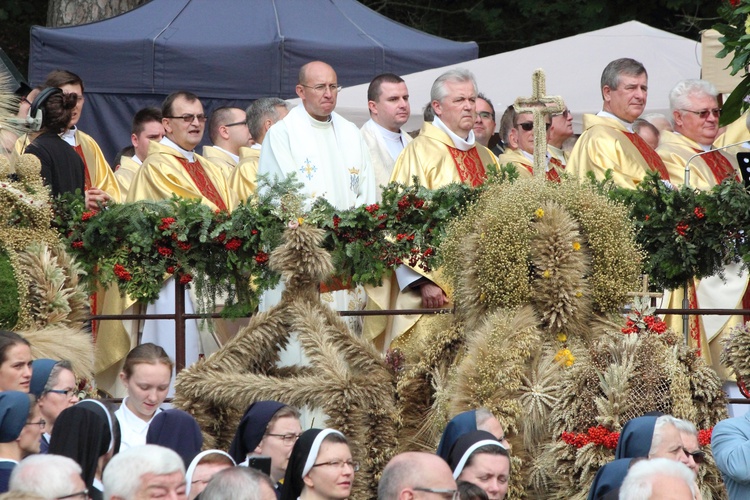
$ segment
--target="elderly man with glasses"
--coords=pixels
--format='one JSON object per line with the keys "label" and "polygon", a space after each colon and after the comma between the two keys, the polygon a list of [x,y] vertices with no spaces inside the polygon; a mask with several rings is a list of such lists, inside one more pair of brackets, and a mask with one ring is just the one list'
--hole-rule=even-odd
{"label": "elderly man with glasses", "polygon": [[422,452],[406,452],[395,456],[388,463],[383,471],[378,487],[378,500],[444,499],[457,500],[459,497],[456,484],[451,469],[443,459],[434,454]]}
{"label": "elderly man with glasses", "polygon": [[641,63],[632,59],[623,58],[610,62],[605,68],[601,78],[602,110],[595,115],[583,114],[583,133],[572,150],[566,170],[584,181],[589,172],[593,172],[597,180],[604,180],[609,169],[612,173],[612,179],[617,186],[628,188],[635,188],[649,172],[656,171],[664,181],[670,181],[670,174],[659,155],[639,136],[632,130],[632,124],[643,112],[646,106],[648,90],[648,76],[645,68]]}
{"label": "elderly man with glasses", "polygon": [[[712,151],[714,142],[718,136],[720,110],[717,98],[718,93],[714,85],[707,81],[694,79],[680,81],[671,91],[669,96],[674,132],[663,131],[657,151],[670,172],[672,183],[679,185],[685,183],[685,168],[690,159],[689,185],[702,190],[709,189],[728,178],[740,179],[736,156],[736,152],[744,150],[736,147],[721,151]],[[702,154],[691,160],[697,154]]]}
{"label": "elderly man with glasses", "polygon": [[553,114],[551,116],[550,126],[547,130],[547,151],[549,159],[549,165],[550,169],[554,169],[559,176],[566,167],[570,153],[563,150],[564,142],[573,136],[573,119],[572,112],[566,106],[562,112]]}
{"label": "elderly man with glasses", "polygon": [[[521,178],[527,178],[533,176],[534,129],[533,113],[517,113],[514,106],[510,104],[504,113],[501,119],[500,133],[506,146],[504,153],[498,156],[498,163],[502,165],[511,164],[515,166]],[[556,171],[552,171],[553,178],[548,167],[546,174],[547,180],[558,179]],[[546,118],[546,126],[549,130],[549,118]],[[536,107],[544,107],[543,103],[539,102]]]}

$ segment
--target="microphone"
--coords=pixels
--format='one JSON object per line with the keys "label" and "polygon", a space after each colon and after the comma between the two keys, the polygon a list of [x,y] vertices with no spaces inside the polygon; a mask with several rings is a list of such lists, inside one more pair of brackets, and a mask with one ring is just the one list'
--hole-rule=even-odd
{"label": "microphone", "polygon": [[690,179],[690,164],[692,160],[696,158],[713,152],[720,151],[734,147],[742,145],[749,141],[742,141],[706,151],[700,152],[695,154],[690,157],[686,163],[685,168],[685,175],[684,186],[689,187],[690,185],[689,181]]}

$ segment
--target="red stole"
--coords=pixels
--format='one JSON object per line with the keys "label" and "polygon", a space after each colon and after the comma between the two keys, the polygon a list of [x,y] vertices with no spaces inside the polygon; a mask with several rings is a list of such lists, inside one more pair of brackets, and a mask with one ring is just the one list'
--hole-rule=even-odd
{"label": "red stole", "polygon": [[625,131],[622,131],[626,136],[640,152],[650,169],[659,172],[661,179],[669,181],[670,179],[667,169],[661,158],[656,151],[647,144],[638,134]]}
{"label": "red stole", "polygon": [[[714,150],[701,155],[700,158],[703,159],[713,174],[717,184],[721,183],[724,179],[731,177],[738,181],[741,179],[734,168],[727,158],[722,155],[719,151]],[[704,153],[703,149],[692,149],[697,153]]]}
{"label": "red stole", "polygon": [[558,173],[558,169],[564,171],[565,167],[560,160],[554,157],[550,157],[549,160],[550,167],[546,173],[546,180],[555,182],[560,183],[561,181],[560,177]]}
{"label": "red stole", "polygon": [[227,207],[223,199],[222,199],[213,183],[207,176],[203,167],[199,161],[190,162],[185,158],[177,158],[190,176],[193,181],[197,186],[201,194],[212,203],[220,210],[227,210]]}
{"label": "red stole", "polygon": [[83,162],[84,166],[84,171],[85,179],[84,190],[87,190],[91,188],[92,184],[88,166],[83,151],[82,147],[79,145],[72,146],[76,152],[81,158]]}
{"label": "red stole", "polygon": [[474,187],[481,185],[486,178],[485,169],[478,152],[477,147],[474,147],[467,151],[462,151],[454,147],[448,146],[449,151],[454,161],[456,168],[463,183],[467,183]]}

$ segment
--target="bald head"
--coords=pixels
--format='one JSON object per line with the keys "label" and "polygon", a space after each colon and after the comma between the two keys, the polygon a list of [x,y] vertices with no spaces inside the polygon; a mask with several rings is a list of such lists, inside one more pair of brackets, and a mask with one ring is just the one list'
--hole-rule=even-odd
{"label": "bald head", "polygon": [[393,500],[412,497],[414,489],[425,488],[447,490],[456,490],[456,484],[449,466],[443,459],[434,454],[419,452],[407,452],[394,456],[386,466],[381,477],[378,488],[378,500]]}
{"label": "bald head", "polygon": [[336,73],[330,65],[321,61],[314,61],[303,65],[300,69],[296,91],[301,100],[306,111],[315,119],[321,121],[327,121],[335,108],[338,94],[338,82]]}

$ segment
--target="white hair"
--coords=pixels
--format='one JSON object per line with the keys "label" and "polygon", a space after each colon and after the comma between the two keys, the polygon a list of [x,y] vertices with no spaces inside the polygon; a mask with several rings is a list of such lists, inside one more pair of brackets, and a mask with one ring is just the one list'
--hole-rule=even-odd
{"label": "white hair", "polygon": [[170,449],[156,445],[143,445],[127,449],[115,455],[104,470],[102,480],[105,492],[105,499],[116,495],[126,500],[132,500],[139,488],[142,476],[146,474],[163,475],[171,474],[180,471],[184,476],[185,470],[183,460],[177,453]]}
{"label": "white hair", "polygon": [[663,438],[663,430],[665,426],[670,425],[676,428],[677,426],[677,419],[670,415],[662,415],[657,418],[655,423],[653,432],[651,445],[648,456],[650,457],[654,452],[660,445]]}
{"label": "white hair", "polygon": [[270,491],[274,491],[274,485],[268,476],[252,468],[237,466],[220,471],[213,476],[205,489],[200,495],[201,499],[208,500],[262,500],[263,495],[262,484],[266,484]]}
{"label": "white hair", "polygon": [[29,456],[17,464],[10,477],[9,490],[37,495],[44,498],[56,498],[76,493],[71,476],[77,475],[80,477],[82,470],[78,463],[70,458],[58,455],[46,455],[38,454]]}
{"label": "white hair", "polygon": [[716,98],[718,94],[716,87],[711,83],[705,80],[695,79],[689,79],[678,82],[670,92],[669,96],[670,108],[672,112],[691,108],[691,96],[708,96]]}
{"label": "white hair", "polygon": [[458,83],[471,82],[473,85],[475,94],[479,93],[475,77],[471,71],[461,68],[455,68],[447,71],[439,76],[432,85],[430,94],[431,100],[441,102],[448,94],[448,90],[446,86],[447,82]]}
{"label": "white hair", "polygon": [[696,427],[693,423],[686,420],[675,418],[673,423],[674,425],[680,433],[690,434],[696,436],[698,435],[698,431]]}
{"label": "white hair", "polygon": [[663,458],[652,459],[639,461],[630,468],[620,488],[619,500],[647,500],[651,497],[654,483],[665,476],[680,479],[688,486],[694,497],[696,493],[695,476],[688,467],[680,462]]}

